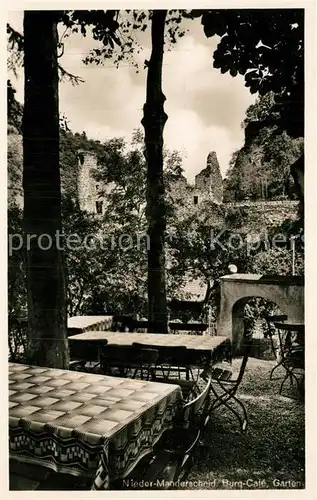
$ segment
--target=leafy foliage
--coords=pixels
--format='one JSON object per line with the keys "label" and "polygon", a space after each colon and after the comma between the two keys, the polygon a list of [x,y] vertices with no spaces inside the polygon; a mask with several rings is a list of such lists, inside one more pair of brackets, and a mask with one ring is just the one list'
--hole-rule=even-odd
{"label": "leafy foliage", "polygon": [[[92,33],[93,37],[96,41],[101,42],[100,47],[91,50],[84,60],[86,64],[92,64],[102,65],[107,60],[111,59],[114,64],[118,67],[122,61],[128,61],[139,73],[140,67],[135,55],[140,53],[142,48],[135,33],[138,32],[144,32],[150,27],[153,15],[153,11],[133,10],[128,10],[124,11],[116,11],[116,20],[118,24],[115,36],[112,34],[110,39],[103,38],[104,30],[102,27],[97,33],[94,27]],[[166,41],[167,49],[177,42],[177,39],[182,38],[188,30],[182,27],[182,18],[192,18],[190,11],[172,9],[167,12],[165,24]],[[147,66],[148,62],[146,60],[143,67]]]}
{"label": "leafy foliage", "polygon": [[26,267],[26,255],[24,247],[19,248],[19,238],[23,238],[23,214],[21,209],[12,202],[8,209],[8,243],[9,247],[8,258],[8,344],[10,355],[10,359],[13,361],[19,358],[24,352],[27,340],[25,331],[21,328],[20,319],[25,317],[27,309],[27,290]]}
{"label": "leafy foliage", "polygon": [[22,126],[23,106],[15,99],[16,90],[14,89],[10,80],[7,80],[7,119],[8,125],[13,125],[17,130],[17,131],[21,132]]}
{"label": "leafy foliage", "polygon": [[[292,252],[287,249],[271,249],[261,252],[254,256],[252,263],[252,271],[259,274],[274,275],[292,275]],[[304,275],[304,260],[302,251],[295,254],[295,271],[296,275]]]}
{"label": "leafy foliage", "polygon": [[8,183],[8,203],[11,204],[19,197],[23,197],[22,182],[23,158],[23,154],[22,137],[14,126],[10,125],[8,127],[7,150],[7,161]]}
{"label": "leafy foliage", "polygon": [[221,37],[214,55],[214,67],[219,68],[222,73],[230,72],[231,76],[244,75],[246,87],[250,88],[251,93],[258,92],[262,96],[273,90],[277,97],[276,108],[280,115],[277,125],[292,137],[304,137],[304,9],[229,9],[219,10],[192,11],[194,17],[200,17],[206,37],[217,35]]}

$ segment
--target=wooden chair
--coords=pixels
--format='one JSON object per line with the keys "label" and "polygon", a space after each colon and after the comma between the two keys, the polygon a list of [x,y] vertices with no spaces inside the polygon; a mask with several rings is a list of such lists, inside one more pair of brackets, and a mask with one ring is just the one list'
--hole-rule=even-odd
{"label": "wooden chair", "polygon": [[[194,378],[189,361],[187,348],[184,346],[158,346],[139,343],[136,342],[132,345],[139,348],[149,348],[158,350],[159,355],[155,365],[152,370],[153,380],[161,382],[167,381],[174,373],[178,376],[178,380],[181,380],[183,373],[186,379]],[[161,376],[157,376],[160,372]],[[170,378],[175,381],[175,376],[174,379]]]}
{"label": "wooden chair", "polygon": [[158,358],[159,354],[157,350],[149,348],[139,348],[134,346],[128,345],[109,344],[103,347],[100,359],[102,372],[107,375],[117,375],[119,376],[135,378],[139,372],[141,379],[149,380],[152,375],[152,368],[155,364]]}
{"label": "wooden chair", "polygon": [[303,373],[305,369],[305,359],[304,336],[304,325],[297,325],[285,324],[281,322],[276,322],[275,325],[278,333],[280,358],[279,362],[275,368],[282,366],[285,371],[279,390],[279,394],[282,394],[283,388],[286,381],[289,380],[292,386],[295,381],[300,397],[303,397],[303,386],[302,382],[303,378]]}
{"label": "wooden chair", "polygon": [[277,343],[275,343],[277,331],[275,324],[277,322],[283,322],[287,320],[287,315],[270,315],[266,319],[268,326],[267,334],[270,339],[272,351],[277,362],[271,371],[269,376],[270,380],[273,380],[273,374],[280,365],[280,355],[279,357],[280,349],[280,337],[277,338]]}
{"label": "wooden chair", "polygon": [[72,341],[70,337],[69,341],[70,355],[70,369],[78,371],[86,371],[93,372],[99,369],[100,365],[100,358],[103,347],[107,344],[107,339],[74,340]]}
{"label": "wooden chair", "polygon": [[[243,403],[237,398],[236,394],[243,378],[244,374],[252,347],[252,336],[247,337],[244,337],[244,341],[242,347],[243,355],[239,371],[237,377],[233,379],[233,373],[231,368],[219,366],[210,365],[201,373],[201,377],[205,379],[211,379],[211,391],[214,396],[214,398],[210,405],[209,412],[211,413],[221,406],[228,408],[238,419],[243,432],[247,428],[248,420],[246,409]],[[242,411],[242,417],[236,409],[230,405],[234,402]]]}
{"label": "wooden chair", "polygon": [[194,399],[184,405],[179,415],[176,423],[173,429],[165,431],[162,437],[154,448],[153,454],[149,457],[146,457],[141,464],[133,470],[129,477],[131,480],[142,479],[146,482],[152,482],[154,489],[172,489],[174,484],[178,481],[185,481],[193,465],[193,455],[203,438],[205,430],[208,424],[210,417],[209,410],[209,397],[211,385],[211,379],[209,379],[200,394]]}
{"label": "wooden chair", "polygon": [[92,478],[87,476],[74,476],[70,474],[56,472],[51,469],[38,465],[20,462],[19,460],[10,459],[9,464],[9,487],[10,491],[31,491],[29,490],[45,491],[60,490],[58,491],[71,490],[90,490],[91,488]]}
{"label": "wooden chair", "polygon": [[12,491],[23,491],[38,490],[41,482],[46,480],[50,473],[50,469],[37,465],[29,464],[21,462],[16,460],[10,459],[9,462],[9,489]]}

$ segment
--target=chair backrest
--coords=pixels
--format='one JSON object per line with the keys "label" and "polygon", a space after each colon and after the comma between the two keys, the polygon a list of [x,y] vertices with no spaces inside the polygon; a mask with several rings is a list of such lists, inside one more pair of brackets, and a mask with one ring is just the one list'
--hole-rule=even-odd
{"label": "chair backrest", "polygon": [[154,349],[147,348],[139,348],[132,345],[107,344],[102,350],[101,358],[102,364],[106,364],[108,366],[137,366],[144,367],[156,362],[158,358],[158,351]]}
{"label": "chair backrest", "polygon": [[204,407],[207,402],[207,399],[209,396],[212,381],[211,377],[208,377],[206,385],[201,393],[194,399],[185,404],[183,410],[183,418],[185,422],[189,421],[189,423],[192,419],[196,419],[201,411],[204,412]]}
{"label": "chair backrest", "polygon": [[212,352],[209,350],[201,350],[188,348],[187,351],[187,362],[189,366],[194,367],[198,367],[203,368],[209,365],[210,364]]}
{"label": "chair backrest", "polygon": [[163,358],[163,363],[167,364],[171,366],[183,366],[183,367],[188,365],[188,352],[186,347],[184,346],[165,346],[161,354]]}
{"label": "chair backrest", "polygon": [[162,348],[159,346],[148,344],[144,344],[136,342],[133,342],[132,347],[135,349],[149,349],[157,351],[158,355],[156,361],[157,364],[160,364],[162,361],[164,352],[164,348]]}
{"label": "chair backrest", "polygon": [[83,359],[87,361],[99,361],[100,355],[103,349],[107,344],[107,339],[101,339],[103,340],[98,339],[92,340],[94,339],[84,340],[72,340],[70,336],[69,342],[69,346],[71,359],[74,358],[78,358]]}
{"label": "chair backrest", "polygon": [[[239,371],[237,378],[235,381],[236,385],[236,389],[238,387],[243,377],[252,348],[253,344],[252,334],[244,337],[240,349],[243,353]],[[211,362],[204,369],[199,376],[206,381],[210,378],[213,378],[213,373],[215,369],[214,365],[216,361],[212,356]],[[228,355],[226,358],[228,362]],[[223,357],[223,361],[225,361],[225,358]],[[222,361],[220,358],[219,361]]]}
{"label": "chair backrest", "polygon": [[252,334],[251,336],[244,337],[242,346],[243,350],[243,356],[239,371],[238,376],[236,380],[236,389],[237,389],[242,380],[252,348],[253,344]]}
{"label": "chair backrest", "polygon": [[145,347],[147,348],[141,348],[139,349],[131,346],[132,348],[131,354],[133,357],[134,364],[140,362],[144,366],[153,364],[157,362],[159,355],[159,353],[157,349],[151,348]]}
{"label": "chair backrest", "polygon": [[187,366],[188,362],[188,349],[184,346],[160,346],[138,343],[136,342],[132,344],[133,347],[142,348],[142,349],[147,348],[153,349],[158,351],[159,355],[158,354],[157,364],[163,364],[165,363],[171,365],[183,366]]}

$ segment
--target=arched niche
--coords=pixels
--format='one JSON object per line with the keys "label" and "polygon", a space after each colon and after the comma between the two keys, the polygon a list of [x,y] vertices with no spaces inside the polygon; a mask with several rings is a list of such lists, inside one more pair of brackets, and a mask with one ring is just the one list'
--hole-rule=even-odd
{"label": "arched niche", "polygon": [[277,305],[282,312],[288,316],[288,321],[293,322],[304,323],[304,279],[300,276],[267,276],[247,274],[234,274],[220,278],[220,312],[217,324],[217,334],[231,337],[234,342],[239,346],[243,332],[243,311],[245,303],[252,297],[260,297],[269,300]]}

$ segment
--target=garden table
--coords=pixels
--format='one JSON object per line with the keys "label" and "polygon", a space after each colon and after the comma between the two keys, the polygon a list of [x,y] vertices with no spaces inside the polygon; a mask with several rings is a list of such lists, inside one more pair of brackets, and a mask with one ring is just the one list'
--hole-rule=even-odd
{"label": "garden table", "polygon": [[99,341],[106,340],[110,344],[132,345],[135,342],[144,344],[155,345],[159,347],[172,346],[184,346],[189,349],[202,350],[213,350],[229,338],[223,336],[203,336],[181,335],[150,333],[126,332],[96,331],[91,331],[72,336],[70,340],[71,342],[88,340]]}
{"label": "garden table", "polygon": [[101,330],[106,330],[111,328],[113,321],[113,316],[109,315],[103,315],[105,316],[99,315],[101,316],[76,316],[68,318],[67,326],[69,334],[75,334],[81,332]]}
{"label": "garden table", "polygon": [[286,338],[286,343],[293,343],[304,346],[304,342],[305,326],[303,323],[283,321],[284,322],[274,322],[274,324],[278,331],[284,331],[286,334],[287,340]]}
{"label": "garden table", "polygon": [[134,343],[140,343],[144,345],[154,346],[158,348],[162,347],[183,346],[192,351],[198,354],[207,355],[211,358],[218,355],[221,357],[227,355],[227,348],[231,349],[230,339],[223,336],[203,336],[181,335],[150,333],[124,332],[98,331],[93,331],[72,336],[69,340],[70,347],[78,358],[84,353],[85,342],[97,341],[99,344],[103,341],[108,344],[131,345]]}
{"label": "garden table", "polygon": [[152,451],[154,445],[165,430],[172,427],[175,417],[182,405],[181,389],[177,386],[140,380],[136,380],[21,364],[9,363],[9,453],[11,458],[30,463],[45,466],[58,472],[91,477],[93,484],[92,489],[108,489],[110,481],[120,479],[128,475],[141,458]]}

